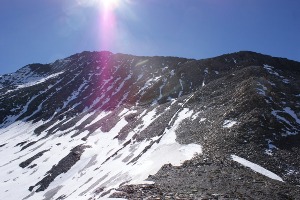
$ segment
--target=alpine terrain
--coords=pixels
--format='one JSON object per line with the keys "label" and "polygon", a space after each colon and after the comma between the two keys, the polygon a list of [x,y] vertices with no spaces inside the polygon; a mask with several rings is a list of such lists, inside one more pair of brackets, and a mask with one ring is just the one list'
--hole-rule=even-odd
{"label": "alpine terrain", "polygon": [[300,62],[244,51],[201,60],[172,57],[146,57],[104,52],[84,52],[47,64],[30,64],[13,73],[0,76],[0,200],[90,200],[112,198],[135,199],[300,199]]}

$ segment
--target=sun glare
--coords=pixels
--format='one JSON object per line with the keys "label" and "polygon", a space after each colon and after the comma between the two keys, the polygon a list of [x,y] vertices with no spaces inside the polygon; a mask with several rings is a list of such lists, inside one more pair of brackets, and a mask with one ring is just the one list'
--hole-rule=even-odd
{"label": "sun glare", "polygon": [[104,9],[115,9],[119,6],[120,2],[120,0],[100,0],[100,2],[102,5]]}

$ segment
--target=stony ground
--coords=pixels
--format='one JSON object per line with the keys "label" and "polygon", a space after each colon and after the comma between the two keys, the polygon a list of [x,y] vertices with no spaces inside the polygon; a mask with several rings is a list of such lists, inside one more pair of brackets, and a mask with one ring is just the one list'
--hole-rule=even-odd
{"label": "stony ground", "polygon": [[271,200],[276,199],[280,199],[284,200],[289,199],[300,199],[300,187],[288,183],[284,183],[268,178],[249,169],[241,166],[227,157],[217,157],[212,159],[202,156],[200,156],[190,161],[186,161],[183,165],[178,167],[170,165],[165,165],[156,175],[148,177],[148,180],[154,181],[156,184],[144,185],[132,185],[120,187],[111,197],[114,197],[130,199],[219,199],[267,199]]}

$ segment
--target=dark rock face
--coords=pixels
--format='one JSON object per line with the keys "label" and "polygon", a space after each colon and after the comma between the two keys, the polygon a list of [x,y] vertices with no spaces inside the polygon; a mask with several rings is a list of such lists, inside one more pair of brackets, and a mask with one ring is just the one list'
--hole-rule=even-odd
{"label": "dark rock face", "polygon": [[[57,165],[53,166],[50,171],[48,171],[43,179],[33,186],[29,187],[29,191],[32,191],[34,187],[39,187],[35,190],[36,192],[43,191],[44,191],[55,178],[61,174],[66,172],[79,160],[81,155],[86,147],[82,146],[78,146],[74,148],[73,148],[69,154],[61,160],[59,161]],[[20,166],[22,164],[21,162]]]}
{"label": "dark rock face", "polygon": [[[17,123],[32,123],[34,127],[23,132],[29,135],[19,140],[8,139],[1,141],[0,152],[4,152],[12,146],[20,156],[9,162],[0,164],[0,170],[12,162],[34,174],[38,172],[40,164],[46,163],[55,148],[66,149],[69,142],[72,147],[68,154],[58,159],[55,165],[51,166],[29,189],[32,193],[55,191],[51,198],[64,199],[80,190],[80,195],[89,195],[92,200],[107,195],[132,199],[300,199],[300,63],[293,61],[245,51],[202,60],[168,57],[143,57],[105,52],[83,52],[47,65],[37,64],[28,65],[20,69],[16,73],[0,76],[0,131],[13,126]],[[104,171],[107,164],[119,159],[128,166],[134,166],[147,154],[160,144],[167,133],[174,130],[177,142],[182,145],[197,144],[202,145],[202,153],[185,162],[180,167],[166,163],[157,173],[147,177],[154,184],[127,185],[133,178],[127,174],[107,172],[98,177],[89,177],[69,194],[60,194],[61,185],[50,186],[79,162],[84,151],[95,134],[115,134],[108,143],[118,142],[118,148],[113,148],[105,154],[101,154],[103,149],[96,150],[103,158],[96,159],[97,155],[92,156],[89,162],[83,160],[85,169],[93,168],[93,171]],[[253,171],[232,160],[231,155],[236,155],[267,169],[281,177],[284,182],[274,180]],[[74,175],[73,180],[81,178],[86,172],[82,169],[79,177]],[[178,122],[181,114],[189,116]],[[141,142],[147,142],[143,147],[137,148]],[[93,141],[95,148],[99,142]],[[118,185],[111,187],[112,182]]]}
{"label": "dark rock face", "polygon": [[[32,157],[21,163],[20,164],[19,166],[23,168],[27,167],[28,166],[35,160],[40,157],[46,152],[49,150],[45,150],[43,151],[42,151]],[[33,166],[32,164],[31,166]]]}

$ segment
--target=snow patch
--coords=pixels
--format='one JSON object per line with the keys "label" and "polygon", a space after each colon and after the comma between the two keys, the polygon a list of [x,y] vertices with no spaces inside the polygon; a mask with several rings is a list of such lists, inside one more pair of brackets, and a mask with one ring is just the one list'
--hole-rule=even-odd
{"label": "snow patch", "polygon": [[231,155],[231,158],[235,161],[241,164],[242,165],[250,168],[254,171],[259,173],[272,179],[277,180],[283,182],[284,182],[283,179],[274,173],[260,166],[245,159],[237,156],[235,155]]}
{"label": "snow patch", "polygon": [[199,112],[195,113],[192,117],[192,119],[193,121],[198,118],[198,117],[200,113],[201,112]]}
{"label": "snow patch", "polygon": [[171,70],[170,75],[173,76],[175,75],[175,71],[173,70]]}
{"label": "snow patch", "polygon": [[237,121],[231,120],[225,120],[223,124],[223,128],[230,128],[236,124],[237,124]]}
{"label": "snow patch", "polygon": [[138,95],[140,93],[144,94],[145,90],[145,89],[149,88],[161,78],[161,76],[153,78],[152,78],[146,81],[146,82],[142,88],[138,91]]}
{"label": "snow patch", "polygon": [[[290,128],[296,129],[294,125],[293,124],[297,123],[298,125],[300,124],[300,120],[294,111],[289,107],[286,107],[282,109],[284,110],[274,110],[270,113],[277,118],[277,120],[282,122],[288,125],[289,125]],[[292,132],[288,130],[286,130],[286,135],[295,135],[299,133],[297,132]],[[287,115],[290,117],[288,118],[294,119],[290,121],[285,117],[283,117]]]}
{"label": "snow patch", "polygon": [[205,121],[207,119],[205,118],[201,118],[199,122],[200,122],[200,123]]}
{"label": "snow patch", "polygon": [[178,113],[178,116],[173,125],[170,129],[166,128],[162,137],[159,143],[155,143],[138,161],[135,166],[136,170],[132,170],[134,177],[135,177],[131,183],[139,183],[143,180],[147,178],[149,174],[154,174],[160,169],[163,164],[169,163],[175,166],[181,165],[185,160],[189,160],[196,154],[202,153],[202,148],[199,144],[194,144],[182,145],[176,142],[176,131],[180,125],[183,120],[191,117],[194,111],[190,111],[186,108]]}
{"label": "snow patch", "polygon": [[26,82],[25,83],[21,85],[17,85],[17,89],[28,87],[42,83],[50,79],[58,76],[63,73],[64,73],[63,71],[61,72],[59,72],[48,76],[44,78],[42,77],[36,77],[33,79],[29,79],[28,77],[26,81],[26,79],[22,80],[22,82]]}
{"label": "snow patch", "polygon": [[287,114],[289,114],[293,119],[294,117],[295,122],[299,124],[300,124],[300,120],[297,116],[295,112],[289,107],[285,107],[284,110]]}
{"label": "snow patch", "polygon": [[258,88],[256,88],[258,93],[259,94],[265,96],[266,96],[267,87],[260,83],[256,84],[258,85]]}
{"label": "snow patch", "polygon": [[268,155],[272,156],[273,154],[273,149],[279,149],[274,145],[272,143],[273,141],[269,139],[267,139],[268,145],[268,149],[265,150],[265,153]]}
{"label": "snow patch", "polygon": [[276,76],[280,78],[281,78],[282,82],[286,84],[288,84],[291,82],[283,76],[279,74],[279,73],[274,70],[274,67],[270,66],[266,64],[263,65],[265,69],[266,69],[269,74]]}
{"label": "snow patch", "polygon": [[140,74],[137,79],[137,83],[143,76],[143,74]]}

